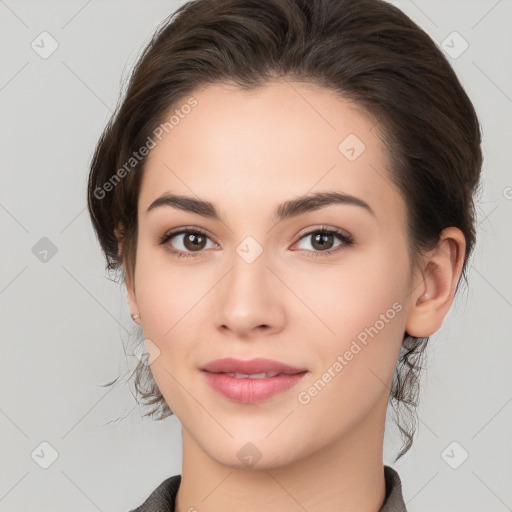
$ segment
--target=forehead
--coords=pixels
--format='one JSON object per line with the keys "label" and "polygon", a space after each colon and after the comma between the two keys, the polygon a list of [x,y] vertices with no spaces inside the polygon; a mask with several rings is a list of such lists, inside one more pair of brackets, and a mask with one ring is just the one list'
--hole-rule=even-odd
{"label": "forehead", "polygon": [[[159,139],[147,158],[139,201],[139,211],[147,208],[156,197],[167,192],[196,196],[220,205],[229,211],[229,205],[258,213],[294,196],[320,191],[339,191],[360,197],[370,204],[375,211],[383,214],[391,208],[403,208],[402,200],[389,178],[387,152],[371,119],[355,105],[331,91],[313,84],[278,80],[248,92],[232,85],[216,84],[198,90],[175,105],[169,113],[169,118],[178,110],[171,128]],[[180,109],[192,96],[197,104],[192,108]]]}

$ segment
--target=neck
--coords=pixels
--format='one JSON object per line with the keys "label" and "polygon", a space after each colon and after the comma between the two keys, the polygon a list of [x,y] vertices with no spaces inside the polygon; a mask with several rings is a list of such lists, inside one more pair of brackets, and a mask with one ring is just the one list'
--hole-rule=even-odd
{"label": "neck", "polygon": [[292,510],[314,512],[379,512],[385,497],[386,491],[382,456],[386,403],[371,412],[362,423],[356,424],[351,430],[316,452],[285,465],[266,469],[239,469],[220,464],[205,453],[187,431],[183,428],[183,459],[181,484],[177,495],[175,508],[176,512],[187,512],[194,509],[203,512],[222,512],[239,509],[248,512]]}

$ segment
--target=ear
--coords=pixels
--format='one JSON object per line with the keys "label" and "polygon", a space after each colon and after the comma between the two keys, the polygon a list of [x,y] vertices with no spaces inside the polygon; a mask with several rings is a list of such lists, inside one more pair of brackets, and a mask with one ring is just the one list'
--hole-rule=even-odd
{"label": "ear", "polygon": [[[114,230],[118,245],[118,255],[119,259],[123,262],[123,272],[125,277],[125,281],[127,292],[127,298],[129,309],[131,314],[139,314],[139,309],[137,303],[134,283],[128,270],[126,266],[124,256],[123,258],[124,240],[124,230],[120,227],[116,227]],[[134,318],[134,322],[140,325],[140,317],[139,317],[135,319]]]}
{"label": "ear", "polygon": [[466,243],[464,235],[458,228],[449,227],[442,232],[439,242],[436,248],[425,256],[420,271],[421,277],[415,282],[411,297],[411,305],[406,324],[406,332],[413,337],[426,337],[431,335],[439,329],[453,302],[455,291],[462,269],[465,253]]}

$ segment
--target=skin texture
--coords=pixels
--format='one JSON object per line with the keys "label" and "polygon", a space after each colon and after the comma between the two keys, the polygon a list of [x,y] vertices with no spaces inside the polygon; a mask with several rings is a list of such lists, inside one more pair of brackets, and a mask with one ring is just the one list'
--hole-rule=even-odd
{"label": "skin texture", "polygon": [[[191,506],[200,511],[340,511],[377,512],[385,497],[382,451],[385,417],[392,377],[405,330],[413,336],[429,336],[439,328],[450,307],[462,266],[465,243],[462,233],[454,227],[444,231],[438,249],[426,254],[418,268],[411,268],[407,248],[405,203],[389,179],[387,154],[370,119],[334,93],[315,85],[277,80],[249,93],[232,86],[215,85],[196,91],[197,106],[152,149],[146,164],[138,205],[138,238],[134,279],[128,276],[127,289],[131,313],[139,313],[145,336],[159,352],[150,367],[163,396],[182,424],[183,442],[182,482],[177,498],[177,511],[186,512]],[[244,359],[265,357],[310,370],[297,386],[256,405],[233,402],[211,389],[199,367],[223,356]],[[302,195],[334,191],[354,195],[369,204],[375,215],[358,206],[343,204],[332,205],[275,223],[271,217],[278,204]],[[298,393],[311,387],[347,351],[358,335],[385,315],[394,303],[402,307],[350,361],[306,405],[298,400]],[[150,204],[164,193],[180,194],[212,202],[224,221],[215,220],[165,205],[146,212]],[[354,238],[351,247],[334,237],[325,247],[341,249],[324,256],[312,236],[300,237],[322,227],[342,229]],[[197,252],[185,245],[183,234],[159,246],[159,239],[171,229],[183,227],[203,229],[209,236]],[[351,133],[365,143],[365,150],[352,162],[337,147]],[[264,252],[249,264],[235,250],[248,235],[254,238]],[[251,442],[262,456],[251,468],[236,454]],[[165,247],[193,255],[189,258],[173,256]]]}

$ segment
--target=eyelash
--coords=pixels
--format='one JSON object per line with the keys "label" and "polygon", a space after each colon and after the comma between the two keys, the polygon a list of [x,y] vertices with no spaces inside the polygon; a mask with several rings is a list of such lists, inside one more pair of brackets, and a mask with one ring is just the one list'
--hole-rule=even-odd
{"label": "eyelash", "polygon": [[[305,251],[311,253],[309,257],[327,256],[340,250],[344,247],[349,247],[353,245],[353,238],[337,229],[329,228],[323,226],[323,227],[308,232],[301,236],[298,241],[314,234],[319,234],[336,235],[342,243],[341,245],[325,251]],[[200,235],[210,239],[207,233],[197,228],[189,229],[185,228],[177,231],[169,232],[162,236],[159,241],[159,245],[165,245],[166,250],[173,256],[180,257],[197,257],[201,254],[199,250],[197,255],[192,252],[189,252],[172,249],[166,244],[173,237],[184,233],[189,234]]]}

